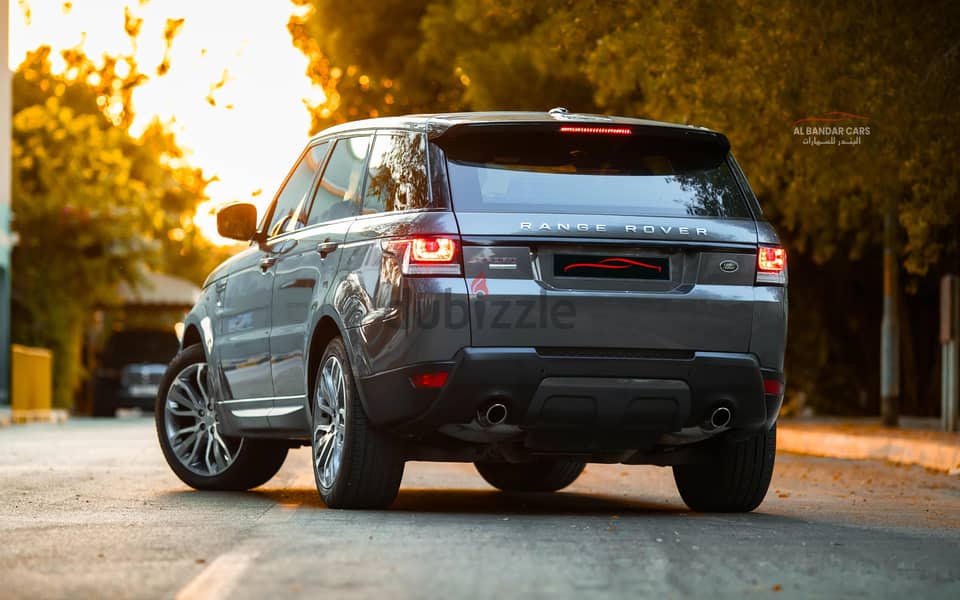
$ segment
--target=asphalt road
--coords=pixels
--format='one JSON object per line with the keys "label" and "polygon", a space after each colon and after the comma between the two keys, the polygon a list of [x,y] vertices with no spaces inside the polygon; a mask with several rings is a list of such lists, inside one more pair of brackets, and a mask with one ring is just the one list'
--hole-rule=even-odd
{"label": "asphalt road", "polygon": [[469,465],[409,463],[399,498],[390,512],[351,512],[327,510],[315,494],[307,448],[292,452],[280,473],[268,485],[248,493],[194,492],[169,473],[157,446],[149,418],[115,420],[73,420],[65,425],[37,425],[0,429],[0,597],[219,597],[432,598],[595,597],[599,598],[794,597],[806,598],[865,597],[960,598],[960,478],[871,462],[853,462],[780,455],[767,502],[749,515],[698,515],[683,508],[667,468],[592,465],[568,491],[548,496],[506,495],[490,490]]}

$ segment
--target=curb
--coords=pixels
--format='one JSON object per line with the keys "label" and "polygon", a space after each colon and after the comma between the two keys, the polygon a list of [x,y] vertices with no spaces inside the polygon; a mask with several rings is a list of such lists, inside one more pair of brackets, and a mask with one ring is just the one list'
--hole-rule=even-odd
{"label": "curb", "polygon": [[872,459],[907,465],[916,465],[953,475],[960,475],[960,437],[953,441],[914,439],[889,435],[875,435],[827,431],[823,429],[781,424],[778,428],[778,449],[790,453],[854,460]]}
{"label": "curb", "polygon": [[68,411],[59,409],[25,410],[14,410],[4,409],[0,411],[0,427],[31,423],[52,423],[61,424],[66,422],[69,416]]}

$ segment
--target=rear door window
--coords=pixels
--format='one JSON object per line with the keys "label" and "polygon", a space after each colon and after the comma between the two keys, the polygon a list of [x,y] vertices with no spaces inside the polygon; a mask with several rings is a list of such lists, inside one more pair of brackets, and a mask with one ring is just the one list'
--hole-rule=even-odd
{"label": "rear door window", "polygon": [[751,214],[727,161],[726,147],[708,139],[684,139],[676,136],[564,134],[555,130],[528,131],[521,134],[508,132],[480,133],[461,137],[444,145],[455,210],[463,212],[564,213],[693,217],[751,218]]}
{"label": "rear door window", "polygon": [[321,223],[354,216],[359,212],[360,201],[359,192],[362,181],[365,160],[372,136],[363,135],[344,138],[337,140],[318,186],[307,221],[308,226]]}

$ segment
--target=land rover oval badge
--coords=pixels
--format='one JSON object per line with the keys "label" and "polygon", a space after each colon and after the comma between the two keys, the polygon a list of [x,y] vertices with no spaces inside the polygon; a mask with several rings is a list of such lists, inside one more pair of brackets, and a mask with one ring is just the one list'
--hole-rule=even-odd
{"label": "land rover oval badge", "polygon": [[735,272],[739,269],[739,265],[736,261],[732,260],[724,260],[719,265],[721,270],[727,273],[731,273]]}

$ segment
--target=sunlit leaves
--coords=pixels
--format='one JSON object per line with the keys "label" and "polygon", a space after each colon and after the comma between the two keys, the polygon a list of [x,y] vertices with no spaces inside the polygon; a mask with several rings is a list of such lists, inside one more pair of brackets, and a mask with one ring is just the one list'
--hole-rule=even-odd
{"label": "sunlit leaves", "polygon": [[55,359],[55,396],[58,406],[68,406],[82,371],[78,356],[85,322],[94,306],[115,304],[115,285],[122,280],[135,281],[145,267],[169,272],[200,282],[218,257],[192,223],[192,215],[208,182],[200,171],[186,165],[173,135],[156,120],[137,137],[130,136],[128,125],[133,119],[132,93],[145,78],[131,57],[106,56],[97,64],[78,49],[67,50],[63,56],[66,68],[62,74],[53,73],[50,48],[41,48],[29,54],[15,74],[13,84],[12,227],[20,239],[13,252],[13,340],[53,348]]}
{"label": "sunlit leaves", "polygon": [[170,54],[173,42],[185,23],[185,19],[181,18],[177,19],[167,19],[165,25],[163,34],[164,42],[164,53],[161,61],[156,70],[158,76],[163,76],[169,71],[170,65]]}

